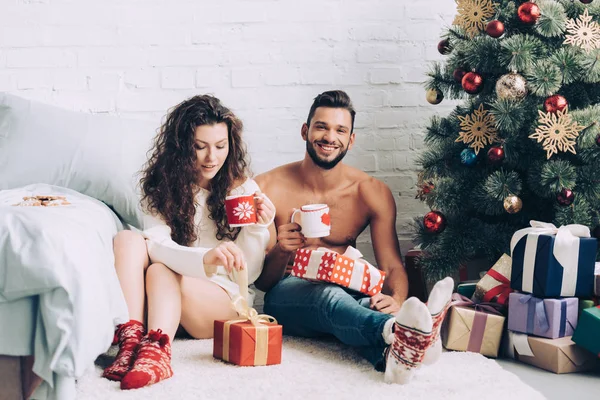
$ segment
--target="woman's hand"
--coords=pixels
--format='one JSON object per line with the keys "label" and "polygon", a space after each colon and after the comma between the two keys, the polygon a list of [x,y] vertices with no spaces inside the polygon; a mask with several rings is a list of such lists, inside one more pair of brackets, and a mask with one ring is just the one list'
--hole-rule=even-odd
{"label": "woman's hand", "polygon": [[254,195],[257,211],[257,223],[264,225],[270,222],[273,218],[275,214],[275,207],[269,198],[263,193],[257,190]]}
{"label": "woman's hand", "polygon": [[238,270],[246,269],[246,262],[243,254],[240,248],[234,242],[223,242],[211,250],[210,250],[204,255],[203,259],[204,265],[223,265],[227,272],[231,273],[233,269]]}

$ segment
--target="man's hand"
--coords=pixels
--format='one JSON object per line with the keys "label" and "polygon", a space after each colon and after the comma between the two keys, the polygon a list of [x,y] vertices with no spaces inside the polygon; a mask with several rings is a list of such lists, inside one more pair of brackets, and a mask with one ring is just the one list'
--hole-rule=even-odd
{"label": "man's hand", "polygon": [[246,268],[246,262],[243,254],[240,248],[234,242],[223,242],[218,245],[204,254],[203,261],[205,265],[222,265],[229,274],[234,269],[239,271]]}
{"label": "man's hand", "polygon": [[301,232],[301,226],[296,223],[291,223],[278,226],[277,243],[278,247],[283,251],[289,253],[293,252],[300,248],[304,247],[306,240],[304,236]]}
{"label": "man's hand", "polygon": [[391,296],[379,293],[371,297],[371,303],[370,308],[387,314],[394,314],[398,312],[400,308],[399,303]]}

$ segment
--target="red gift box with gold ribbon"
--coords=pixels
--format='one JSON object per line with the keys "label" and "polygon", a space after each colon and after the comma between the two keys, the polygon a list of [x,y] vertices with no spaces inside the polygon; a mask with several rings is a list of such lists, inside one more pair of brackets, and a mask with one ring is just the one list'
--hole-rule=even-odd
{"label": "red gift box with gold ribbon", "polygon": [[361,258],[362,254],[356,249],[350,246],[343,255],[336,252],[325,248],[311,249],[301,249],[297,250],[294,261],[291,275],[304,279],[323,282],[332,283],[358,291],[370,296],[380,293],[382,289],[385,278],[385,273]]}
{"label": "red gift box with gold ribbon", "polygon": [[230,320],[214,320],[214,334],[213,357],[242,366],[259,366],[281,364],[282,342],[282,328],[273,317],[264,314],[260,315],[252,307],[240,313],[240,319]]}
{"label": "red gift box with gold ribbon", "polygon": [[239,316],[236,320],[214,320],[214,329],[213,357],[242,366],[259,366],[280,364],[282,352],[282,326],[278,324],[275,318],[265,314],[258,314],[254,308],[248,306],[248,282],[247,270],[234,271],[234,277],[240,289],[240,294],[231,301]]}

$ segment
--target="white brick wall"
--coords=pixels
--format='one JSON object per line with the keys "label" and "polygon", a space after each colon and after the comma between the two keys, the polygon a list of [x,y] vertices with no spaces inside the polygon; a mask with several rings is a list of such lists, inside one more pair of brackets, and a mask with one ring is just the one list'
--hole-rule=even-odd
{"label": "white brick wall", "polygon": [[[314,96],[327,89],[342,88],[350,94],[358,111],[356,123],[357,144],[347,157],[349,163],[380,178],[390,186],[398,204],[398,231],[405,250],[411,233],[407,225],[413,216],[423,212],[424,206],[415,199],[415,156],[423,145],[423,127],[434,113],[447,114],[451,105],[448,101],[433,107],[425,101],[421,85],[428,62],[441,57],[435,48],[441,31],[452,22],[456,3],[448,0],[225,0],[106,0],[99,2],[87,0],[0,0],[0,89],[72,109],[151,119],[159,122],[166,109],[196,93],[212,93],[219,97],[243,118],[254,171],[259,173],[283,163],[301,159],[304,149],[299,130]],[[362,235],[360,247],[369,255],[369,235]]]}

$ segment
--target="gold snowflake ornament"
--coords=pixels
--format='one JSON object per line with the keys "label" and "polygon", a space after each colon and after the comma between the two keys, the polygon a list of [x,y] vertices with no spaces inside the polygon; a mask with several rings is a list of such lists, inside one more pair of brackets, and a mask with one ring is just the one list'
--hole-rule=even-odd
{"label": "gold snowflake ornament", "polygon": [[478,154],[479,150],[487,145],[498,141],[497,132],[493,115],[489,114],[488,111],[483,108],[483,104],[480,104],[479,108],[469,115],[465,116],[459,116],[461,130],[457,139],[456,142],[463,142],[473,148],[476,154]]}
{"label": "gold snowflake ornament", "polygon": [[597,22],[592,21],[592,17],[588,13],[588,9],[586,8],[583,14],[576,19],[569,19],[566,23],[566,38],[563,44],[569,44],[580,47],[588,53],[594,49],[600,48],[600,26]]}
{"label": "gold snowflake ornament", "polygon": [[547,153],[547,159],[550,159],[553,154],[557,154],[559,151],[564,152],[568,151],[576,155],[575,145],[576,139],[581,131],[585,128],[572,121],[572,117],[568,112],[568,106],[562,111],[558,111],[555,113],[545,113],[538,110],[539,114],[539,125],[536,129],[535,133],[530,135],[529,138],[536,139],[538,143],[543,142],[543,148]]}
{"label": "gold snowflake ornament", "polygon": [[456,0],[458,14],[452,24],[460,26],[464,29],[467,35],[472,38],[484,30],[486,23],[495,15],[494,3],[490,0]]}

